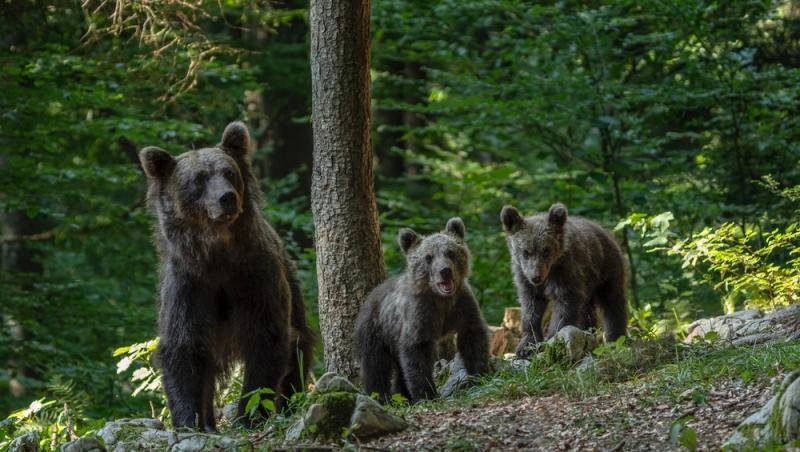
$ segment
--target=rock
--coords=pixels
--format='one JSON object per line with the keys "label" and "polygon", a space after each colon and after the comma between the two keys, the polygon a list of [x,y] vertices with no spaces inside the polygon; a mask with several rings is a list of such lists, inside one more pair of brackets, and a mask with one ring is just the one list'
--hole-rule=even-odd
{"label": "rock", "polygon": [[761,311],[755,310],[743,311],[708,319],[701,319],[694,322],[688,327],[688,333],[683,342],[689,342],[704,337],[711,332],[717,333],[720,339],[728,341],[736,345],[754,345],[774,341],[785,341],[800,338],[800,304],[796,304],[786,308],[780,309],[765,315]]}
{"label": "rock", "polygon": [[154,419],[121,419],[107,424],[97,433],[103,440],[107,449],[112,452],[147,450],[193,451],[216,450],[250,450],[253,446],[251,442],[244,437],[236,436],[226,436],[196,432],[178,431],[166,431],[162,422]]}
{"label": "rock", "polygon": [[169,451],[191,452],[200,451],[233,450],[251,450],[253,446],[247,439],[239,437],[225,436],[213,434],[195,433],[179,433],[169,442]]}
{"label": "rock", "polygon": [[438,386],[444,385],[447,380],[449,379],[451,370],[451,362],[444,359],[440,359],[434,363],[433,377],[436,384]]}
{"label": "rock", "polygon": [[221,411],[222,418],[227,419],[225,420],[231,421],[237,418],[238,408],[238,402],[233,402],[224,406]]}
{"label": "rock", "polygon": [[320,393],[336,391],[340,391],[352,393],[358,393],[357,388],[347,379],[332,372],[328,372],[321,376],[317,381],[315,385],[314,391]]}
{"label": "rock", "polygon": [[[778,408],[780,413],[780,424],[782,428],[782,439],[784,443],[800,439],[800,377],[800,372],[795,372],[789,375],[793,378],[780,399],[780,403]],[[787,384],[785,379],[784,385]]]}
{"label": "rock", "polygon": [[93,437],[83,437],[63,444],[60,449],[61,452],[106,452],[106,448],[102,445],[98,439]]}
{"label": "rock", "polygon": [[518,372],[527,372],[530,366],[531,362],[529,359],[522,358],[518,358],[514,354],[510,361],[511,365],[511,369]]}
{"label": "rock", "polygon": [[317,425],[323,421],[327,415],[327,412],[323,406],[319,404],[313,404],[308,409],[304,415],[298,418],[287,430],[285,437],[286,441],[293,442],[301,440],[305,434],[312,434],[315,433],[311,431],[312,427]]}
{"label": "rock", "polygon": [[441,396],[446,397],[452,396],[455,391],[467,387],[469,384],[469,378],[460,355],[456,353],[456,357],[449,363],[449,376],[442,387],[440,391]]}
{"label": "rock", "polygon": [[121,419],[106,423],[104,427],[98,432],[98,436],[102,439],[107,449],[113,451],[123,451],[139,449],[166,447],[168,432],[165,431],[163,423],[155,419],[143,418],[139,419]]}
{"label": "rock", "polygon": [[791,446],[791,444],[800,439],[800,372],[794,372],[787,375],[779,386],[775,396],[771,399],[759,410],[748,417],[727,440],[723,447],[726,450],[753,450],[767,448],[777,449]]}
{"label": "rock", "polygon": [[385,411],[381,405],[367,396],[359,394],[356,400],[356,405],[350,420],[350,427],[355,435],[360,439],[370,438],[400,431],[405,429],[409,426],[403,419]]}
{"label": "rock", "polygon": [[576,372],[581,373],[585,372],[589,372],[597,370],[597,361],[592,354],[588,354],[580,360],[576,368]]}
{"label": "rock", "polygon": [[344,429],[349,427],[350,421],[355,405],[356,398],[354,393],[339,391],[337,392],[327,392],[319,395],[316,402],[288,429],[285,437],[287,441],[297,441],[306,436],[329,438],[337,438],[343,433]]}
{"label": "rock", "polygon": [[702,338],[710,332],[716,332],[722,340],[731,340],[736,336],[736,331],[748,322],[762,317],[763,313],[758,310],[746,310],[727,315],[720,316],[706,319],[700,319],[690,324],[687,330],[687,335],[684,341],[690,342],[698,338]]}
{"label": "rock", "polygon": [[28,432],[15,438],[11,443],[8,449],[9,452],[38,452],[39,448],[39,434],[35,432]]}
{"label": "rock", "polygon": [[61,445],[61,452],[106,452],[106,448],[102,445],[98,439],[88,435],[86,438],[80,438]]}
{"label": "rock", "polygon": [[569,325],[560,329],[555,335],[546,342],[549,348],[553,347],[556,342],[561,342],[565,345],[566,351],[566,358],[573,362],[577,362],[592,351],[598,344],[597,339],[590,333],[573,326]]}
{"label": "rock", "polygon": [[339,437],[346,431],[350,431],[359,438],[369,438],[406,429],[407,425],[402,419],[385,411],[381,405],[365,395],[341,391],[323,393],[318,396],[316,402],[286,430],[285,438],[286,442],[297,442],[305,439],[314,438],[334,439]]}

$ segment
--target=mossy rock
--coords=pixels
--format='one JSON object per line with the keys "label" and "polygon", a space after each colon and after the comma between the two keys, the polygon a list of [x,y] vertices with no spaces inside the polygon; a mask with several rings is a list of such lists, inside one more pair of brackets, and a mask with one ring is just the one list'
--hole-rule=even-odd
{"label": "mossy rock", "polygon": [[312,395],[312,404],[303,416],[296,421],[286,432],[286,441],[297,441],[303,438],[308,437],[331,439],[340,437],[342,432],[349,427],[351,418],[356,402],[356,395],[349,392],[335,391]]}
{"label": "mossy rock", "polygon": [[176,431],[167,431],[161,422],[153,419],[122,419],[117,421],[107,423],[98,434],[103,440],[107,449],[113,451],[164,450],[178,451],[245,450],[252,450],[253,446],[251,442],[244,437],[202,433],[183,429]]}

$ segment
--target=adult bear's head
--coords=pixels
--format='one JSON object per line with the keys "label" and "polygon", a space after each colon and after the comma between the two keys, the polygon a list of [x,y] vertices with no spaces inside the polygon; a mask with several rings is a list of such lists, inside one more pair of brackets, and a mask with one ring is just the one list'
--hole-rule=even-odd
{"label": "adult bear's head", "polygon": [[248,152],[250,139],[246,126],[240,122],[233,122],[226,127],[220,143],[214,147],[188,151],[176,157],[157,147],[146,147],[140,153],[140,160],[149,184],[148,197],[150,204],[156,211],[162,224],[166,221],[179,221],[183,226],[202,228],[224,228],[235,222],[247,206],[251,173]]}

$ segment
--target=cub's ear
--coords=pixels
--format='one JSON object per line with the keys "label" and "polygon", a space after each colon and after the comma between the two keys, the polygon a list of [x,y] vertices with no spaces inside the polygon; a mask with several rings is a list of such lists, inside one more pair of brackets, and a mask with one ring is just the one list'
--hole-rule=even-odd
{"label": "cub's ear", "polygon": [[405,255],[406,253],[407,255],[409,251],[420,242],[421,238],[415,231],[409,228],[404,228],[399,231],[398,238],[398,242]]}
{"label": "cub's ear", "polygon": [[241,157],[247,154],[249,150],[250,142],[249,132],[245,124],[239,121],[231,123],[225,128],[220,145],[223,147],[226,152],[234,157]]}
{"label": "cub's ear", "polygon": [[566,222],[567,218],[567,210],[565,206],[560,203],[556,203],[551,206],[549,210],[548,217],[548,223],[559,228],[563,227]]}
{"label": "cub's ear", "polygon": [[145,173],[149,178],[161,180],[166,179],[172,172],[176,163],[175,159],[167,152],[160,148],[151,146],[141,150],[139,154],[140,161]]}
{"label": "cub's ear", "polygon": [[508,205],[501,210],[500,218],[505,232],[510,235],[515,233],[522,227],[524,220],[517,209],[512,206]]}
{"label": "cub's ear", "polygon": [[447,221],[446,228],[445,227],[446,232],[457,237],[458,239],[463,240],[465,236],[465,225],[460,217],[454,217]]}

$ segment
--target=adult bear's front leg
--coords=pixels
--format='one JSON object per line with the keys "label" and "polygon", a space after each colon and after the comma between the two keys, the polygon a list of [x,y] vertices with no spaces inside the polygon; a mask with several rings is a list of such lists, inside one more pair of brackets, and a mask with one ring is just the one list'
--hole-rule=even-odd
{"label": "adult bear's front leg", "polygon": [[213,385],[215,379],[213,349],[210,345],[210,337],[213,327],[213,321],[210,317],[209,290],[191,282],[185,275],[174,275],[166,279],[161,291],[160,330],[159,354],[161,358],[163,384],[174,427],[202,427],[207,430],[215,430],[213,411]]}
{"label": "adult bear's front leg", "polygon": [[[244,412],[249,398],[247,395],[255,390],[268,388],[275,392],[274,401],[277,410],[280,410],[284,401],[280,390],[282,381],[287,373],[290,359],[290,344],[286,335],[271,336],[265,333],[259,337],[252,337],[245,348],[244,355],[244,375],[242,389],[242,397],[239,402],[238,413],[242,423],[246,426],[251,425],[250,413]],[[265,417],[270,414],[259,404],[258,413]]]}

